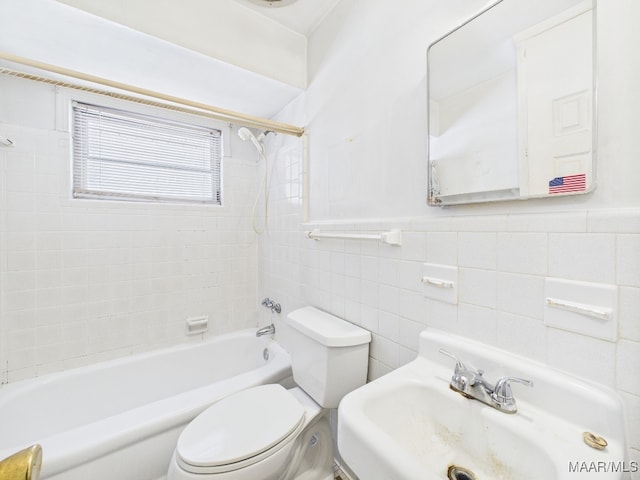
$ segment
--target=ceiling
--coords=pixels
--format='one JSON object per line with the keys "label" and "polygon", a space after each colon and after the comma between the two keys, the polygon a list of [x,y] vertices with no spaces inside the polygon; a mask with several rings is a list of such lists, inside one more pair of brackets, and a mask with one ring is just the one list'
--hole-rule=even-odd
{"label": "ceiling", "polygon": [[307,86],[306,40],[341,0],[286,0],[288,4],[280,7],[258,5],[252,0],[22,0],[8,3],[9,11],[0,16],[0,49],[16,55],[121,83],[264,118],[271,118],[300,93]]}
{"label": "ceiling", "polygon": [[[339,4],[341,0],[278,0],[283,6],[270,6],[270,1],[260,0],[57,0],[53,3],[60,3],[137,31],[205,55],[219,61],[225,62],[298,88],[305,88],[308,82],[306,61],[307,39],[334,8]],[[50,3],[54,0],[28,0],[28,2]]]}
{"label": "ceiling", "polygon": [[305,36],[310,35],[328,13],[338,4],[340,0],[296,0],[291,4],[279,7],[271,6],[265,1],[265,6],[257,5],[253,0],[233,0],[275,21],[292,30]]}

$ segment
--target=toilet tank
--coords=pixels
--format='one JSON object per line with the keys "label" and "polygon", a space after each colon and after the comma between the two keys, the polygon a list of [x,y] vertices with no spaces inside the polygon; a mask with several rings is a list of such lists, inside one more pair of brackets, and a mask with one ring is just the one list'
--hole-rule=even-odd
{"label": "toilet tank", "polygon": [[314,307],[306,307],[290,312],[287,319],[291,329],[291,344],[289,348],[294,379],[297,384],[320,405],[325,408],[337,408],[342,397],[351,391],[365,384],[367,376],[369,344],[371,340],[370,332],[333,315],[322,311]]}

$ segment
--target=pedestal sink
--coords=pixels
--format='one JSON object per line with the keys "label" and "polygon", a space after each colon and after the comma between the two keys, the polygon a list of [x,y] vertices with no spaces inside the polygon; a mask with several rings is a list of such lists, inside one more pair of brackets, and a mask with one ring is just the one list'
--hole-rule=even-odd
{"label": "pedestal sink", "polygon": [[[581,479],[616,480],[626,479],[631,466],[625,459],[624,425],[621,401],[613,391],[491,347],[440,332],[429,330],[421,333],[419,354],[416,360],[347,395],[340,404],[338,424],[338,449],[344,461],[361,480],[577,480]],[[518,412],[509,414],[463,396],[449,387],[454,367],[453,361],[437,352],[443,348],[454,353],[463,361],[483,370],[487,379],[496,381],[500,376],[513,375],[533,380],[533,389],[514,385],[513,391],[518,405]],[[586,432],[607,441],[607,446],[600,450],[586,444],[583,437]]]}

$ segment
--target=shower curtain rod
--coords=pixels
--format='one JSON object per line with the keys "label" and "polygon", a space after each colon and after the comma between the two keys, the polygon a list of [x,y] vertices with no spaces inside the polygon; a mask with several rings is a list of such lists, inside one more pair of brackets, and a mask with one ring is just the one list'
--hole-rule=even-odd
{"label": "shower curtain rod", "polygon": [[300,137],[304,132],[304,128],[241,113],[145,89],[72,70],[0,51],[0,59],[30,67],[40,70],[96,84],[155,99],[160,101],[149,100],[139,97],[94,88],[23,72],[0,66],[0,74],[18,77],[82,91],[87,91],[134,102],[202,116],[235,124]]}

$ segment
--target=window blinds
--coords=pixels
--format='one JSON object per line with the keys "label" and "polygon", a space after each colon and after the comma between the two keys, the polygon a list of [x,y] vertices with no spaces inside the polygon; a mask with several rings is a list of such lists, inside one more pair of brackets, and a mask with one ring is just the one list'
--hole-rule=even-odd
{"label": "window blinds", "polygon": [[221,204],[221,132],[215,129],[187,124],[165,119],[104,107],[74,102],[72,107],[73,121],[73,197],[150,201],[187,202]]}

